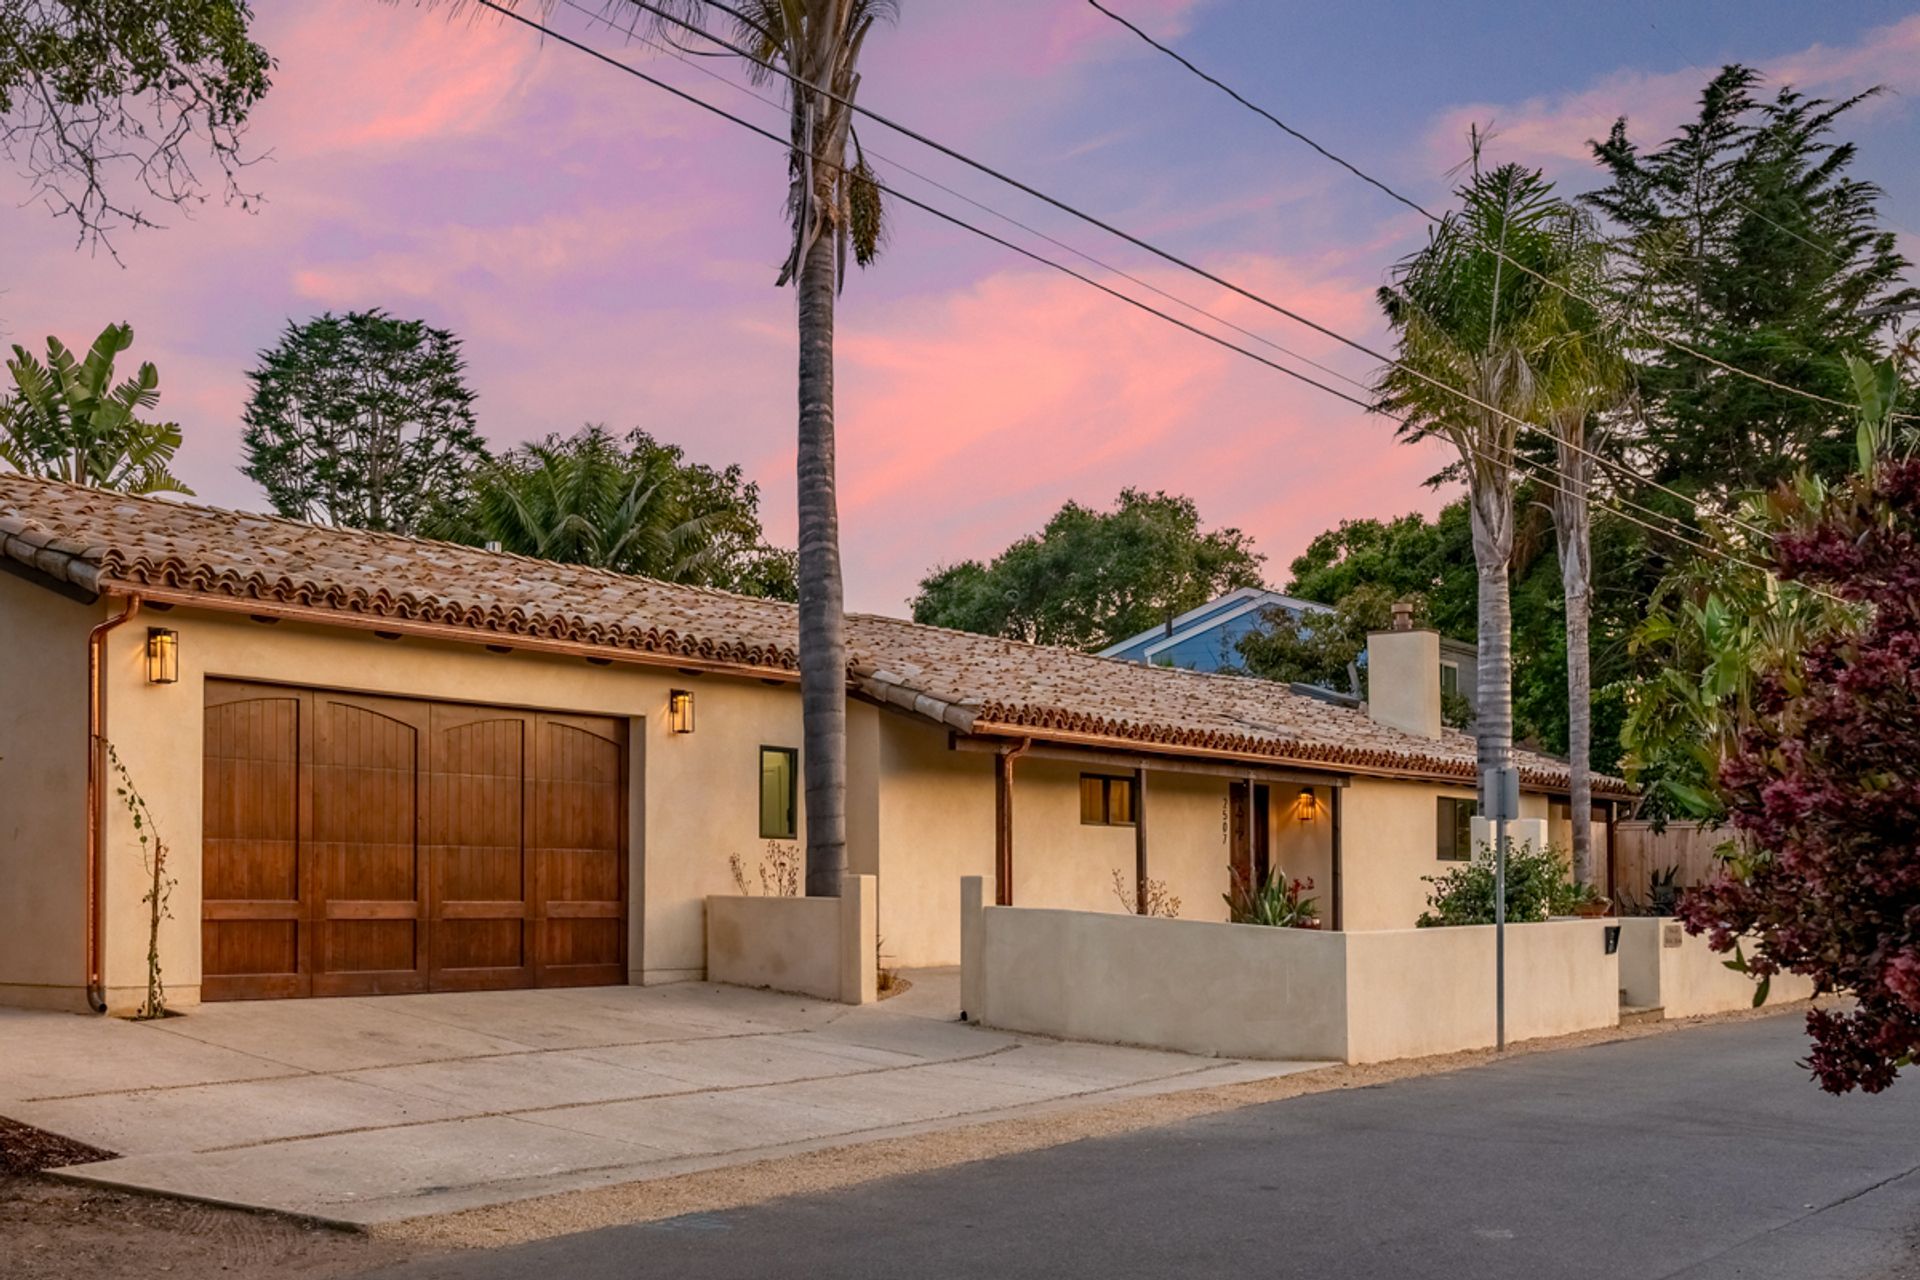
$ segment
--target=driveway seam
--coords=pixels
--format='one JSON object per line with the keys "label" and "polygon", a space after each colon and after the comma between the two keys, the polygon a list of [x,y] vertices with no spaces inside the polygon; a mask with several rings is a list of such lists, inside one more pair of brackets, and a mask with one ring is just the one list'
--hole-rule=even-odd
{"label": "driveway seam", "polygon": [[[264,1139],[260,1141],[193,1149],[193,1154],[206,1155],[316,1139],[495,1118],[514,1119],[601,1106],[779,1088],[828,1080],[853,1079],[870,1075],[977,1061],[1019,1048],[1016,1043],[965,1057],[911,1064],[881,1065],[858,1071],[844,1071],[748,1084],[695,1087],[676,1091],[490,1111],[380,1125],[369,1125]],[[438,1101],[430,1095],[415,1094],[389,1087],[388,1091],[423,1101]],[[578,1136],[578,1130],[561,1130]],[[1055,1095],[1061,1097],[1081,1096],[1077,1094]]]}
{"label": "driveway seam", "polygon": [[[776,1035],[809,1034],[804,1032],[765,1031],[557,1046],[477,1054],[464,1054],[328,1069],[303,1068],[242,1050],[231,1051],[270,1062],[288,1069],[277,1075],[90,1091],[68,1094],[21,1097],[20,1102],[52,1102],[164,1092],[224,1085],[254,1083],[324,1076],[340,1076],[353,1073],[574,1052],[587,1053],[619,1048],[755,1039]],[[185,1036],[181,1037],[207,1047],[225,1047]]]}

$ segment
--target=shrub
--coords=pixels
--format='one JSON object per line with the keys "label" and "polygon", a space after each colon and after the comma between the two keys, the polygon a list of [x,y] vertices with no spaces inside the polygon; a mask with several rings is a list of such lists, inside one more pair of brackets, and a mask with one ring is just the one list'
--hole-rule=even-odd
{"label": "shrub", "polygon": [[[1506,875],[1506,920],[1510,923],[1540,922],[1552,915],[1569,914],[1593,897],[1593,890],[1576,885],[1571,879],[1566,852],[1552,845],[1537,851],[1529,844],[1509,844]],[[1422,878],[1434,887],[1428,898],[1429,911],[1423,912],[1416,922],[1419,927],[1495,924],[1495,854],[1484,841],[1472,859],[1442,876]]]}
{"label": "shrub", "polygon": [[[1756,714],[1718,770],[1718,789],[1745,844],[1709,884],[1681,895],[1678,913],[1691,932],[1706,932],[1715,950],[1735,952],[1731,964],[1762,979],[1783,969],[1811,977],[1817,991],[1852,994],[1852,1009],[1811,1011],[1806,1017],[1814,1046],[1808,1063],[1823,1089],[1881,1091],[1920,1053],[1920,720],[1920,458],[1877,465],[1870,478],[1804,502],[1772,547],[1773,563],[1783,578],[1827,590],[1863,609],[1862,625],[1818,638],[1793,660],[1763,671],[1754,694]],[[1738,941],[1755,936],[1743,955]]]}
{"label": "shrub", "polygon": [[1312,880],[1289,879],[1282,870],[1274,868],[1265,882],[1256,889],[1247,878],[1235,872],[1231,892],[1223,896],[1229,908],[1230,922],[1281,927],[1317,928],[1319,923],[1317,900],[1305,897],[1305,892],[1314,888]]}

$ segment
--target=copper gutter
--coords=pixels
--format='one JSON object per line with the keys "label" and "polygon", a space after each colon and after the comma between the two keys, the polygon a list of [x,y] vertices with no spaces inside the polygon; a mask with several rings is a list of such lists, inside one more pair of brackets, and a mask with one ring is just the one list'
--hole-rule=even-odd
{"label": "copper gutter", "polygon": [[102,651],[107,634],[135,617],[141,609],[141,596],[129,594],[125,610],[93,627],[88,636],[88,663],[89,728],[86,791],[86,922],[87,998],[94,1013],[107,1012],[103,979],[101,911],[104,897],[101,879],[100,837],[105,736],[103,730],[103,672]]}

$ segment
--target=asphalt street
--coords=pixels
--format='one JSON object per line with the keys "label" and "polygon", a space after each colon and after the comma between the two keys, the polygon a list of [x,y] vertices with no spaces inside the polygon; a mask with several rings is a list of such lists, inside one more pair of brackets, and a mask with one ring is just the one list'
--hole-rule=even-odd
{"label": "asphalt street", "polygon": [[1824,1095],[1797,1065],[1805,1044],[1799,1017],[1784,1016],[1510,1059],[1487,1067],[1271,1103],[1173,1125],[787,1200],[420,1262],[385,1274],[418,1279],[557,1276],[569,1280],[752,1277],[1099,1277],[1226,1276],[1526,1278],[1881,1280],[1920,1275],[1920,1077],[1877,1097]]}

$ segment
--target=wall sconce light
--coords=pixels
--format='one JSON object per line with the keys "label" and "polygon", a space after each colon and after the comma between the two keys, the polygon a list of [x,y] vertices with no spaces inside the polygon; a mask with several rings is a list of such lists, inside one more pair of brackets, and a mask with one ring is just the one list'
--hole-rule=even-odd
{"label": "wall sconce light", "polygon": [[668,706],[668,725],[670,733],[679,734],[690,734],[694,732],[695,725],[694,710],[694,698],[691,691],[676,689],[670,691]]}
{"label": "wall sconce light", "polygon": [[147,681],[152,684],[170,684],[178,681],[178,633],[174,630],[156,627],[148,629],[146,653]]}
{"label": "wall sconce light", "polygon": [[1320,803],[1311,787],[1302,787],[1295,805],[1296,816],[1299,820],[1310,822],[1318,818],[1320,811]]}

